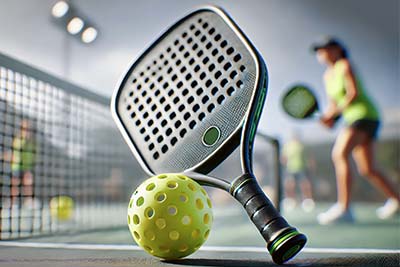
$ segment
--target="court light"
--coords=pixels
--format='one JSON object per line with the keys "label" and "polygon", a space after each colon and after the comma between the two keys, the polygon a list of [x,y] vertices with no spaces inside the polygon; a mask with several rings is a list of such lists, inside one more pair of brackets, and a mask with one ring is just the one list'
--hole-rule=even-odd
{"label": "court light", "polygon": [[74,17],[68,22],[67,26],[67,30],[70,34],[74,35],[78,33],[83,29],[84,23],[82,19],[78,17]]}
{"label": "court light", "polygon": [[97,40],[99,36],[99,30],[97,26],[86,16],[81,12],[70,2],[66,0],[54,0],[56,3],[52,6],[50,11],[52,20],[53,23],[64,30],[67,33],[73,36],[82,43],[86,44],[90,44]]}
{"label": "court light", "polygon": [[56,18],[60,18],[66,15],[68,12],[70,8],[68,4],[64,1],[59,1],[53,6],[51,14]]}
{"label": "court light", "polygon": [[87,27],[82,33],[81,40],[85,43],[90,43],[94,41],[96,39],[98,32],[94,27]]}

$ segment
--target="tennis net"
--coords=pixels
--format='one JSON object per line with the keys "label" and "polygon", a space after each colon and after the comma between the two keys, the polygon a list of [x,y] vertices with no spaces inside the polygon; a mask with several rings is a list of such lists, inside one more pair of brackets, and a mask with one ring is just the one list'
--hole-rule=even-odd
{"label": "tennis net", "polygon": [[106,228],[125,224],[125,207],[136,180],[141,174],[128,149],[120,137],[110,115],[108,99],[55,77],[4,55],[0,54],[0,239],[10,239],[71,231]]}

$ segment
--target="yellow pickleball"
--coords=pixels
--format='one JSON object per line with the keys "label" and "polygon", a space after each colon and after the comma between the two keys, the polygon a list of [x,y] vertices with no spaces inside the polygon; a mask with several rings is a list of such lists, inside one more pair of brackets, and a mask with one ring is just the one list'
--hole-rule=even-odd
{"label": "yellow pickleball", "polygon": [[206,192],[198,183],[184,175],[176,174],[162,174],[150,178],[143,182],[132,195],[128,208],[128,223],[130,231],[136,243],[151,255],[165,259],[177,259],[190,255],[200,248],[209,235],[213,219],[212,208],[211,202]]}
{"label": "yellow pickleball", "polygon": [[60,221],[66,221],[71,219],[73,215],[74,211],[74,201],[71,197],[67,196],[57,196],[50,199],[50,212],[52,217]]}

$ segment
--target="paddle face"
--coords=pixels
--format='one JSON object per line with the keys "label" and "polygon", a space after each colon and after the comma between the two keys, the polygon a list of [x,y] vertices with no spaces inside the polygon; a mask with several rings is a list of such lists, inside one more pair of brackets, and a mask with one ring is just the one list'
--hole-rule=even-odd
{"label": "paddle face", "polygon": [[297,119],[305,119],[310,117],[318,111],[318,103],[316,98],[313,92],[307,86],[303,85],[294,85],[285,94],[282,99],[282,106],[285,112],[290,116]]}
{"label": "paddle face", "polygon": [[246,38],[228,16],[218,8],[211,7],[197,10],[180,20],[156,40],[132,65],[115,91],[112,102],[113,116],[130,147],[146,172],[152,175],[157,173],[180,172],[187,170],[207,172],[216,167],[231,151],[238,146],[241,128],[249,108],[253,103],[258,89],[264,85],[264,64]]}

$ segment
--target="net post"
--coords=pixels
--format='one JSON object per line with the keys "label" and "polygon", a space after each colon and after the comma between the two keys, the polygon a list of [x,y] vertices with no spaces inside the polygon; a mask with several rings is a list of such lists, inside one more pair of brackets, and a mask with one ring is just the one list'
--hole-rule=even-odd
{"label": "net post", "polygon": [[280,162],[281,154],[281,146],[278,138],[273,137],[259,131],[258,130],[257,135],[258,136],[262,138],[269,143],[274,147],[274,166],[275,172],[274,172],[275,195],[276,195],[272,200],[273,203],[277,211],[280,212],[281,210],[281,202],[283,193],[282,182],[282,171]]}
{"label": "net post", "polygon": [[281,210],[281,202],[283,193],[282,186],[282,171],[280,162],[281,154],[281,148],[279,140],[275,138],[272,138],[272,143],[275,148],[274,150],[275,152],[275,184],[276,196],[274,200],[274,204],[276,208],[280,213]]}

